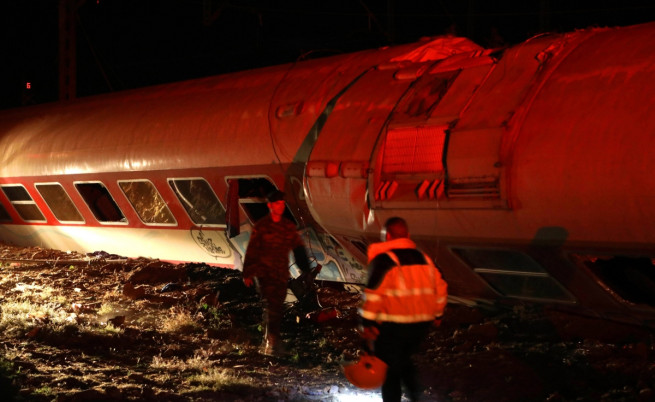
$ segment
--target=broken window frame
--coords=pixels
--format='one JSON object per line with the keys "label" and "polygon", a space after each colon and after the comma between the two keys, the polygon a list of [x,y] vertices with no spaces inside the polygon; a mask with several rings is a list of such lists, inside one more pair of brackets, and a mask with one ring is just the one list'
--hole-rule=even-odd
{"label": "broken window frame", "polygon": [[[84,224],[85,220],[77,207],[61,184],[57,182],[44,182],[40,183],[35,183],[35,187],[38,192],[53,215],[60,223],[75,224]],[[52,197],[52,192],[41,191],[46,186],[57,188],[57,187],[62,191]],[[74,214],[76,219],[65,219],[73,217]]]}
{"label": "broken window frame", "polygon": [[[38,222],[42,223],[47,222],[47,220],[25,186],[21,184],[5,184],[0,187],[7,198],[23,221],[28,222]],[[17,192],[11,189],[22,189]]]}
{"label": "broken window frame", "polygon": [[[128,221],[120,207],[119,207],[111,193],[104,183],[100,181],[73,181],[74,186],[89,209],[100,224],[107,225],[115,225],[113,224],[127,225]],[[93,184],[100,190],[98,195],[95,199],[88,198],[92,195],[86,190],[82,190],[82,188],[90,188]],[[112,217],[107,215],[108,212],[120,215],[120,219],[112,219]],[[99,205],[98,202],[103,202],[105,205]]]}
{"label": "broken window frame", "polygon": [[[218,196],[216,194],[213,188],[207,180],[201,177],[169,177],[166,180],[178,200],[183,207],[190,220],[196,225],[214,227],[226,227],[226,211]],[[206,184],[206,189],[210,190],[203,195],[212,195],[214,200],[209,200],[209,203],[205,202],[205,205],[217,205],[220,209],[218,215],[216,215],[211,219],[215,219],[219,222],[213,222],[207,223],[207,220],[198,219],[203,217],[203,212],[207,212],[207,208],[205,211],[200,211],[184,193],[183,195],[178,184],[178,182],[193,181]]]}
{"label": "broken window frame", "polygon": [[[177,226],[177,220],[155,185],[150,180],[144,179],[137,179],[133,180],[119,180],[116,182],[142,223],[148,226]],[[129,190],[123,185],[128,184],[133,184],[140,185],[138,183],[147,183],[147,191],[133,190]]]}

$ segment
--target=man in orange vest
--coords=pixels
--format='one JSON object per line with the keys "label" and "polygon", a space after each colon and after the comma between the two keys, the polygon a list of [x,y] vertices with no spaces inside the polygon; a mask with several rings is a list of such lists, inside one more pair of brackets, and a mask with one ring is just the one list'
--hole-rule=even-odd
{"label": "man in orange vest", "polygon": [[417,248],[415,243],[409,238],[408,227],[404,219],[397,217],[392,217],[385,224],[383,235],[384,242],[371,244],[368,250],[368,259],[369,263],[367,284],[363,296],[363,302],[359,310],[363,326],[362,336],[373,342],[374,354],[388,365],[386,378],[382,386],[383,401],[401,401],[402,385],[406,387],[410,400],[417,401],[421,392],[412,358],[427,335],[432,325],[439,325],[447,302],[447,285],[440,272],[428,256]]}

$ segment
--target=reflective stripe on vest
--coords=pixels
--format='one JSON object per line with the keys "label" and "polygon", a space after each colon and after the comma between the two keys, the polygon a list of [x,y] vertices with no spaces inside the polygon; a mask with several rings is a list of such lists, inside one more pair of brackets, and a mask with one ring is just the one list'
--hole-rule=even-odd
{"label": "reflective stripe on vest", "polygon": [[433,320],[436,316],[440,316],[446,303],[446,284],[441,278],[439,273],[427,257],[425,265],[402,265],[395,254],[389,251],[385,253],[397,264],[386,273],[378,289],[365,289],[362,306],[358,311],[363,318],[376,321],[383,321],[401,323],[413,323]]}

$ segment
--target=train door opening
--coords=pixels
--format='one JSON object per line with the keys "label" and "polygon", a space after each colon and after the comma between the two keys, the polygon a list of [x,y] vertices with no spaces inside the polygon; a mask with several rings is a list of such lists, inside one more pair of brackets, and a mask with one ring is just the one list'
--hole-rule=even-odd
{"label": "train door opening", "polygon": [[[250,231],[256,222],[268,214],[267,195],[272,191],[278,189],[269,177],[243,177],[241,178],[228,178],[227,224],[228,238],[235,248],[244,256]],[[299,227],[298,221],[287,204],[284,215],[295,224],[305,244],[310,261],[314,261],[323,267],[317,278],[319,280],[324,280],[344,282],[347,278],[334,257],[335,247],[326,246],[326,241],[319,236],[311,227]],[[291,252],[290,257],[290,271],[293,278],[301,274],[296,266]]]}
{"label": "train door opening", "polygon": [[[265,177],[255,177],[253,178],[234,178],[228,179],[228,196],[229,202],[228,210],[233,212],[236,205],[231,204],[238,202],[252,226],[259,220],[266,216],[269,212],[267,204],[267,195],[278,189],[271,180]],[[287,205],[284,216],[289,219],[297,225],[299,224]],[[228,214],[231,219],[235,219],[232,215]]]}

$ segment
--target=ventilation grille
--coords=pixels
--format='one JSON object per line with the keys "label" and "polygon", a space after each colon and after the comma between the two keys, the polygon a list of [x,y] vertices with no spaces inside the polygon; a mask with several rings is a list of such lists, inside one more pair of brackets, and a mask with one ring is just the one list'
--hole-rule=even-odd
{"label": "ventilation grille", "polygon": [[449,182],[447,193],[448,197],[452,198],[465,197],[497,198],[500,196],[499,179],[494,177],[485,178],[471,179],[464,181],[457,181],[453,180]]}
{"label": "ventilation grille", "polygon": [[382,174],[389,174],[439,173],[443,171],[443,152],[445,140],[445,126],[437,126],[435,127],[418,127],[396,128],[388,131],[385,143],[382,165]]}

